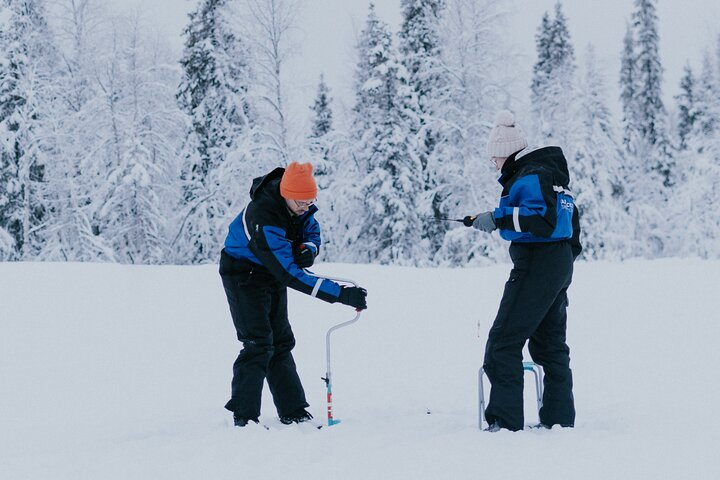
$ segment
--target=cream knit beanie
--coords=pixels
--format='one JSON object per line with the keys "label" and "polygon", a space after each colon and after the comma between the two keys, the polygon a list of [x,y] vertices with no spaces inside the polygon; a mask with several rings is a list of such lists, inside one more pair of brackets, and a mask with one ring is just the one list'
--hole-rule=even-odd
{"label": "cream knit beanie", "polygon": [[491,131],[487,147],[488,153],[491,157],[507,157],[516,152],[525,148],[528,144],[523,131],[520,126],[515,124],[515,120],[513,114],[507,110],[503,110],[498,112],[495,118],[495,122],[496,126]]}

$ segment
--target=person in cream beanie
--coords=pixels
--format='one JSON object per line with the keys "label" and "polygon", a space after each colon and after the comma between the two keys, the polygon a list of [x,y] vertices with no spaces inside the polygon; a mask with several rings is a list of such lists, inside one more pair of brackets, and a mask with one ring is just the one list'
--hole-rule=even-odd
{"label": "person in cream beanie", "polygon": [[528,143],[525,134],[520,126],[515,123],[514,115],[509,110],[502,110],[495,116],[495,126],[490,134],[487,147],[490,157],[495,157],[504,158],[527,147]]}

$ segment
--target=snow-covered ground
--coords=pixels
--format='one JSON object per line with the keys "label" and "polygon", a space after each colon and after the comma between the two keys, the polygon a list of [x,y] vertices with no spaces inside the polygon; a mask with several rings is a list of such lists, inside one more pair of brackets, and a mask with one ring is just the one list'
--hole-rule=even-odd
{"label": "snow-covered ground", "polygon": [[[577,428],[488,434],[477,429],[477,371],[509,266],[449,270],[350,265],[319,265],[317,272],[356,279],[369,290],[369,307],[358,323],[337,331],[333,337],[334,408],[342,423],[319,431],[296,426],[269,430],[231,427],[231,415],[222,408],[229,393],[231,366],[239,349],[215,266],[191,267],[141,267],[93,264],[0,263],[0,479],[324,479],[663,479],[716,479],[720,473],[720,389],[718,385],[720,322],[718,311],[720,262],[685,260],[578,264],[570,296],[569,341],[576,387]],[[325,331],[333,324],[352,317],[352,310],[291,293],[290,316],[298,342],[295,355],[314,416],[324,418]],[[536,417],[529,374],[526,387],[526,422]],[[263,418],[271,423],[275,413],[268,395],[264,398]]]}

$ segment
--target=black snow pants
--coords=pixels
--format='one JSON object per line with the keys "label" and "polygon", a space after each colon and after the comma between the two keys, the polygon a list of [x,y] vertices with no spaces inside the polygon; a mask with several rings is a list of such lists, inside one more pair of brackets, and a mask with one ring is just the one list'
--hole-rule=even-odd
{"label": "black snow pants", "polygon": [[524,429],[523,395],[524,377],[522,351],[526,341],[533,361],[544,368],[543,406],[540,411],[540,422],[546,425],[574,425],[575,411],[572,390],[572,374],[569,365],[569,349],[566,343],[566,325],[567,291],[572,279],[574,259],[569,241],[546,243],[512,243],[509,250],[514,265],[506,285],[497,316],[490,331],[486,347],[483,367],[491,383],[491,391],[485,417],[489,424],[497,423],[500,427],[515,431]]}
{"label": "black snow pants", "polygon": [[258,419],[261,411],[261,399],[263,386],[266,378],[279,416],[285,416],[308,406],[291,351],[296,342],[288,320],[287,303],[287,289],[274,278],[266,268],[234,259],[223,250],[220,262],[220,273],[238,338],[243,346],[233,366],[233,377],[231,387],[231,398],[224,407],[242,418]]}

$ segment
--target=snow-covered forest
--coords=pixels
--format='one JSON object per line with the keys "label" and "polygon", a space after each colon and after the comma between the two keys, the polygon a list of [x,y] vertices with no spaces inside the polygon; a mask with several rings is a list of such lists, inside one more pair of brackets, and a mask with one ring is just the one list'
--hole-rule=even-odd
{"label": "snow-covered forest", "polygon": [[[457,218],[494,207],[500,190],[484,148],[496,111],[512,109],[533,143],[560,145],[568,158],[572,187],[582,214],[585,260],[681,256],[720,257],[720,210],[715,208],[720,172],[720,38],[709,38],[702,65],[687,64],[673,104],[663,103],[663,66],[658,50],[657,0],[635,0],[625,37],[616,39],[623,58],[611,78],[597,66],[591,46],[574,45],[561,1],[536,22],[534,34],[537,50],[531,78],[517,78],[517,56],[504,40],[501,17],[509,14],[502,0],[396,0],[404,18],[397,33],[370,7],[356,39],[353,107],[348,111],[335,108],[332,89],[319,77],[316,99],[309,107],[307,130],[298,135],[287,114],[293,84],[285,69],[300,47],[292,35],[301,5],[292,0],[198,0],[186,23],[182,56],[177,58],[140,15],[119,18],[105,11],[101,0],[2,0],[0,18],[0,260],[91,261],[143,264],[192,264],[216,262],[229,223],[247,202],[251,178],[293,161],[311,161],[316,167],[325,261],[450,266],[491,263],[506,257],[501,239],[434,218]],[[622,116],[613,115],[607,90],[611,83],[620,85]]]}

